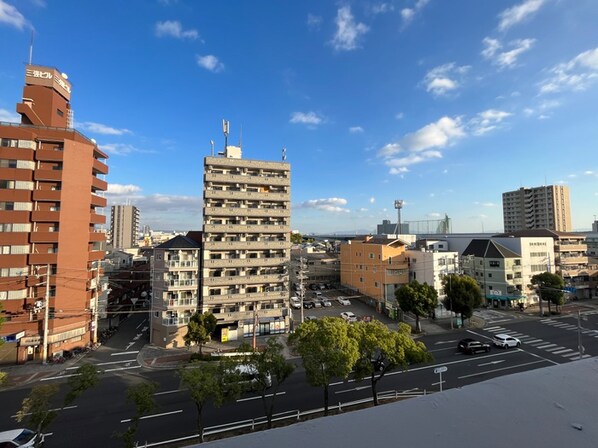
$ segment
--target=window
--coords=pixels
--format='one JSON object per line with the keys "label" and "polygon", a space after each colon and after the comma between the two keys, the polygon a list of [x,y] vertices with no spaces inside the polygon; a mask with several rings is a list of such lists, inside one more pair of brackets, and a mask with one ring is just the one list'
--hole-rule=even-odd
{"label": "window", "polygon": [[376,254],[370,253],[369,254],[369,259],[374,259],[375,255]]}
{"label": "window", "polygon": [[500,262],[495,260],[491,260],[490,262],[489,260],[489,266],[492,267],[500,267]]}
{"label": "window", "polygon": [[379,283],[378,282],[374,282],[374,285],[377,289],[379,287]]}
{"label": "window", "polygon": [[64,116],[64,112],[62,110],[58,109],[56,111],[58,116],[62,117]]}
{"label": "window", "polygon": [[360,284],[361,283],[363,283],[363,279],[361,276],[359,279]]}

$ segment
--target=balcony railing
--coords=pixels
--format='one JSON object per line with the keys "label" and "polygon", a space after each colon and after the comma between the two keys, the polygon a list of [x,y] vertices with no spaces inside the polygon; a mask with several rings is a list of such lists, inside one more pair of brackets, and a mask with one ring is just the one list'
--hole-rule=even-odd
{"label": "balcony railing", "polygon": [[291,213],[290,208],[258,208],[236,207],[206,207],[204,210],[204,217],[208,216],[213,217],[227,217],[231,216],[240,217],[289,217]]}
{"label": "balcony railing", "polygon": [[237,285],[263,283],[273,283],[282,282],[288,280],[288,274],[268,274],[266,275],[256,275],[234,276],[212,277],[204,278],[204,286],[231,285]]}
{"label": "balcony railing", "polygon": [[204,261],[204,267],[209,268],[230,267],[243,266],[241,267],[262,266],[274,266],[286,264],[289,260],[284,257],[274,257],[272,258],[241,258],[219,259],[210,259]]}
{"label": "balcony railing", "polygon": [[290,178],[286,177],[262,176],[257,175],[237,174],[207,173],[205,173],[205,182],[216,182],[240,184],[259,185],[288,186],[290,186]]}

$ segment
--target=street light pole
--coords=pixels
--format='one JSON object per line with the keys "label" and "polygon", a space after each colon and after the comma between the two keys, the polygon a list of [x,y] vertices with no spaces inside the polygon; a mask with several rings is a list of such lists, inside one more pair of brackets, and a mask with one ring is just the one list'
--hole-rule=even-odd
{"label": "street light pole", "polygon": [[48,355],[49,322],[49,308],[50,286],[50,266],[48,263],[46,270],[46,281],[44,307],[44,323],[42,357],[42,363],[45,364],[47,363]]}

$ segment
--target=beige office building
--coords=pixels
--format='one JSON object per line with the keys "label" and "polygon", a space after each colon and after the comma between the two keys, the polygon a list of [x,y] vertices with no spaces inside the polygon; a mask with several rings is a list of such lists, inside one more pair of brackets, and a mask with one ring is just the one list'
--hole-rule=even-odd
{"label": "beige office building", "polygon": [[232,340],[253,335],[255,322],[257,335],[282,333],[287,331],[289,324],[289,279],[288,268],[290,261],[290,165],[286,163],[241,159],[241,148],[227,145],[221,157],[205,157],[204,164],[203,252],[201,271],[201,297],[200,308],[202,312],[210,311],[218,318],[218,329],[215,336],[223,340]]}
{"label": "beige office building", "polygon": [[111,207],[111,222],[110,229],[112,245],[114,248],[123,249],[131,248],[137,246],[137,236],[139,228],[139,211],[137,207],[130,205],[116,205]]}
{"label": "beige office building", "polygon": [[546,229],[566,232],[571,230],[571,220],[569,190],[567,186],[559,185],[552,185],[532,188],[521,188],[517,190],[503,193],[503,216],[505,232],[510,232],[528,229]]}

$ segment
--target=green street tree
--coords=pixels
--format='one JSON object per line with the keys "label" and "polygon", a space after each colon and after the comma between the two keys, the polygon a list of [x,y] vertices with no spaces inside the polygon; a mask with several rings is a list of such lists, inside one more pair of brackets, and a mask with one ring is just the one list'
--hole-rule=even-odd
{"label": "green street tree", "polygon": [[350,336],[356,340],[358,345],[359,358],[355,366],[355,373],[357,380],[370,376],[371,389],[374,405],[378,405],[377,387],[378,383],[388,371],[398,368],[406,369],[408,365],[433,360],[423,343],[414,341],[411,337],[411,327],[404,323],[399,323],[397,331],[393,331],[379,321],[359,322],[350,326]]}
{"label": "green street tree", "polygon": [[135,448],[135,435],[138,429],[140,419],[151,412],[157,407],[154,399],[154,395],[158,387],[157,383],[149,382],[143,382],[136,385],[129,387],[127,391],[127,402],[132,402],[135,408],[135,413],[131,420],[129,425],[124,433],[117,434],[123,441],[126,448]]}
{"label": "green street tree", "polygon": [[548,307],[549,315],[551,312],[550,303],[555,304],[557,313],[561,312],[560,311],[559,307],[565,303],[565,295],[563,291],[564,285],[565,287],[564,281],[560,276],[549,272],[546,272],[534,275],[531,279],[531,284],[535,286],[539,289],[540,299],[548,301]]}
{"label": "green street tree", "polygon": [[239,385],[240,376],[235,372],[236,361],[229,359],[225,359],[218,363],[197,361],[180,369],[179,374],[182,386],[189,391],[191,398],[195,404],[197,411],[197,427],[199,434],[200,443],[204,442],[204,432],[203,411],[206,404],[211,401],[217,408],[227,401],[237,399],[241,392],[241,388]]}
{"label": "green street tree", "polygon": [[196,313],[191,316],[188,326],[187,333],[184,337],[185,345],[197,344],[199,347],[199,354],[202,355],[202,349],[203,345],[211,340],[211,336],[216,329],[217,321],[216,317],[211,313],[205,312],[207,313]]}
{"label": "green street tree", "polygon": [[349,324],[340,318],[326,317],[321,319],[305,322],[298,326],[297,330],[289,337],[289,341],[295,348],[302,358],[308,382],[313,386],[322,387],[324,394],[324,403],[325,415],[328,415],[329,395],[329,385],[333,378],[347,378],[358,358],[358,350],[357,343],[354,338],[349,337]]}
{"label": "green street tree", "polygon": [[272,428],[272,419],[274,411],[275,398],[280,387],[292,373],[295,367],[284,358],[283,351],[283,345],[274,338],[269,338],[265,348],[260,352],[255,352],[248,360],[247,364],[251,366],[256,373],[255,377],[256,381],[255,388],[261,396],[265,414],[267,417],[267,425],[268,429]]}
{"label": "green street tree", "polygon": [[[57,393],[59,389],[57,385],[50,385],[47,384],[34,387],[28,397],[23,400],[22,406],[16,415],[16,420],[20,422],[27,418],[30,426],[34,427],[38,434],[35,441],[35,447],[40,446],[40,441],[39,436],[52,422],[57,416],[57,410],[51,408],[51,403],[52,399]],[[84,364],[78,368],[73,376],[69,378],[68,382],[69,390],[66,395],[61,410],[65,407],[71,404],[84,392],[97,384],[99,380],[97,370],[97,368],[90,364]]]}
{"label": "green street tree", "polygon": [[292,245],[293,244],[301,244],[302,242],[302,235],[299,233],[291,233],[291,237],[290,237]]}
{"label": "green street tree", "polygon": [[58,415],[57,410],[51,409],[51,400],[58,391],[60,387],[56,384],[41,384],[33,387],[28,397],[23,400],[21,408],[16,414],[16,418],[17,422],[21,422],[27,418],[29,426],[33,427],[37,433],[34,443],[36,448],[41,446],[41,436],[46,429]]}
{"label": "green street tree", "polygon": [[442,283],[446,296],[443,303],[446,309],[460,314],[463,321],[472,317],[474,309],[480,307],[483,303],[483,297],[481,289],[474,278],[464,275],[450,274],[443,277]]}
{"label": "green street tree", "polygon": [[420,318],[429,315],[434,311],[438,304],[438,295],[435,289],[426,283],[421,284],[417,280],[413,280],[408,284],[402,286],[395,291],[395,296],[400,308],[405,312],[410,312],[414,314],[416,319],[415,330],[417,333],[421,333],[421,327]]}

